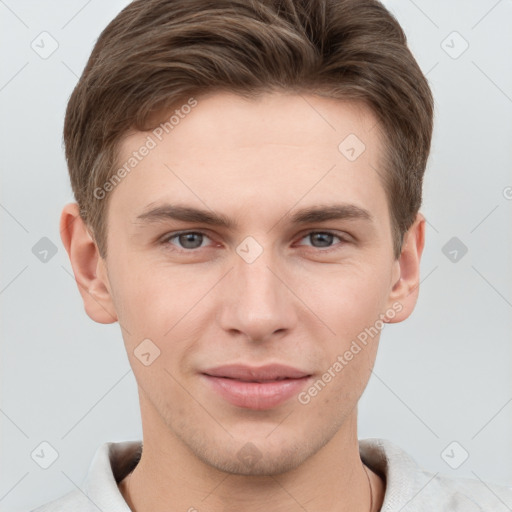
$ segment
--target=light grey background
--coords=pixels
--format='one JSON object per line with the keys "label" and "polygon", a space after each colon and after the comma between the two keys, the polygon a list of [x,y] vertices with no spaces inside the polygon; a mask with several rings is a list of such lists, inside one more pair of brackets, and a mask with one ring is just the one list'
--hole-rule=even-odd
{"label": "light grey background", "polygon": [[[436,122],[432,152],[425,180],[423,212],[428,220],[427,243],[422,262],[422,285],[416,310],[407,322],[385,327],[374,373],[360,403],[359,437],[384,437],[398,443],[429,471],[512,485],[512,171],[512,4],[511,0],[435,1],[389,0],[385,3],[403,25],[411,48],[431,84],[436,102]],[[0,296],[2,312],[0,510],[26,511],[81,485],[96,449],[102,442],[141,438],[136,384],[125,354],[119,326],[96,324],[87,317],[59,233],[59,217],[63,205],[73,200],[60,141],[65,105],[99,33],[127,2],[90,0],[56,1],[0,0],[2,59],[0,78],[2,188],[0,202],[2,236]],[[43,440],[51,444],[60,455],[48,469],[42,469],[30,456]],[[58,252],[44,264],[31,251],[42,237],[50,238]],[[455,236],[469,251],[454,263],[441,250]],[[46,30],[59,44],[55,52],[43,60],[30,43],[51,50],[51,40],[39,34]],[[454,466],[466,450],[470,457],[457,469],[452,469],[440,454],[454,441],[458,443],[448,459]]]}

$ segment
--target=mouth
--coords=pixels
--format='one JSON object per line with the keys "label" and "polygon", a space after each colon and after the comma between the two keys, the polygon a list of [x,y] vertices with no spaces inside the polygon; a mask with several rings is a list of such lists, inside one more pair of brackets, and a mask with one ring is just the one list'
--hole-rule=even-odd
{"label": "mouth", "polygon": [[260,367],[252,367],[244,365],[228,365],[209,369],[202,372],[203,378],[214,392],[223,399],[235,406],[248,409],[261,410],[275,408],[300,392],[312,375],[299,369],[283,365],[274,364]]}
{"label": "mouth", "polygon": [[[274,379],[253,379],[237,378],[222,376],[218,376],[218,378],[224,378],[233,380],[237,380],[241,382],[251,382],[258,383],[275,382],[285,380],[289,380],[292,378],[286,377],[278,377]],[[211,376],[213,375],[208,375]]]}

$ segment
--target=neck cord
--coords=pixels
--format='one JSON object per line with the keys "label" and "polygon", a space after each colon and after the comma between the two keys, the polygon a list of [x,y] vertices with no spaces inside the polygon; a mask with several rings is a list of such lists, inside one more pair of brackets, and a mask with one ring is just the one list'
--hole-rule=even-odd
{"label": "neck cord", "polygon": [[370,489],[370,512],[374,511],[373,510],[373,491],[371,482],[368,471],[367,467],[366,467],[363,462],[363,466],[365,470],[367,477]]}

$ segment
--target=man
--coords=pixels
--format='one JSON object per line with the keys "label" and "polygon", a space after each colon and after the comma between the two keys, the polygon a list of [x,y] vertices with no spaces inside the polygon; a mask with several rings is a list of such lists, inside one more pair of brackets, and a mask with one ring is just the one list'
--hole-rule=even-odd
{"label": "man", "polygon": [[36,510],[43,511],[276,511],[506,511],[512,506],[512,490],[467,479],[451,479],[424,471],[403,450],[385,439],[357,440],[357,404],[369,380],[376,357],[380,332],[385,323],[402,322],[412,313],[418,295],[420,260],[424,244],[425,218],[419,213],[423,177],[432,135],[433,99],[427,82],[406,44],[404,33],[389,12],[375,0],[302,1],[242,0],[137,0],[124,9],[103,32],[69,101],[64,128],[67,161],[76,202],[64,206],[60,228],[87,314],[98,323],[118,322],[139,390],[144,442],[106,443],[97,451],[84,487]]}

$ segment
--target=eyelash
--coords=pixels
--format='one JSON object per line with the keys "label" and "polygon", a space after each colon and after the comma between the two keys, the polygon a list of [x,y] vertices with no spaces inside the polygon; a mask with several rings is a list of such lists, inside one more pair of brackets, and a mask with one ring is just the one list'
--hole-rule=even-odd
{"label": "eyelash", "polygon": [[[164,239],[161,240],[161,244],[165,246],[166,250],[168,250],[185,253],[189,253],[191,254],[205,247],[200,247],[193,249],[170,248],[169,241],[182,235],[193,234],[199,234],[204,236],[210,238],[205,232],[199,231],[180,231],[182,232],[177,232],[166,235]],[[317,230],[313,231],[310,231],[301,236],[300,241],[313,234],[322,234],[331,235],[340,240],[342,245],[349,242],[349,240],[329,230]],[[316,249],[323,253],[329,253],[340,248],[341,247],[336,246],[325,248],[320,248],[309,246],[313,249]]]}

